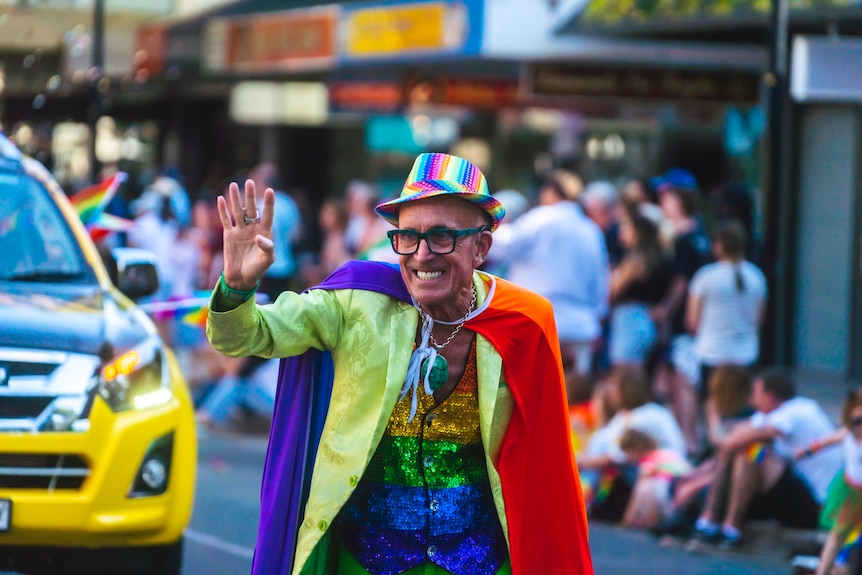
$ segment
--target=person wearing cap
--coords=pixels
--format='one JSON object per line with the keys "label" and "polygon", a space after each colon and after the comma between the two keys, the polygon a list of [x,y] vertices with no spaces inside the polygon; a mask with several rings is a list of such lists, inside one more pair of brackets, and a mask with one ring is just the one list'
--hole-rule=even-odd
{"label": "person wearing cap", "polygon": [[505,210],[489,193],[484,175],[472,164],[453,155],[420,154],[398,198],[378,205],[375,212],[395,226],[388,234],[400,263],[350,261],[318,286],[302,293],[286,292],[270,305],[257,305],[251,298],[272,257],[273,193],[267,189],[259,206],[252,181],[246,183],[243,195],[235,182],[217,203],[224,228],[225,268],[210,301],[207,334],[214,347],[225,354],[283,357],[262,485],[260,521],[252,574],[382,574],[471,575],[592,574],[580,483],[569,437],[561,361],[551,305],[542,297],[476,269],[484,262]]}
{"label": "person wearing cap", "polygon": [[[700,410],[697,400],[698,371],[692,336],[688,331],[685,320],[685,310],[689,284],[696,271],[712,261],[710,240],[698,216],[700,196],[697,178],[690,171],[680,168],[672,168],[652,179],[651,183],[658,195],[661,208],[671,229],[673,280],[667,294],[653,310],[654,320],[664,333],[665,345],[656,369],[658,378],[666,381],[670,403],[684,431],[689,451],[696,455],[701,452],[702,446],[697,432]],[[700,386],[706,386],[707,382],[700,382]]]}

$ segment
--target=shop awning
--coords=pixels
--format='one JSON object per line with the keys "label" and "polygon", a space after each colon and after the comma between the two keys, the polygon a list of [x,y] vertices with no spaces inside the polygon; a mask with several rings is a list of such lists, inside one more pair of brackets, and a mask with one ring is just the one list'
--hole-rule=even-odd
{"label": "shop awning", "polygon": [[[688,0],[684,5],[666,0],[592,0],[557,29],[561,35],[594,35],[636,38],[670,39],[705,42],[764,44],[769,41],[770,12],[772,4],[770,0]],[[843,0],[795,0],[790,3],[789,24],[791,33],[850,35],[862,35],[862,6]]]}

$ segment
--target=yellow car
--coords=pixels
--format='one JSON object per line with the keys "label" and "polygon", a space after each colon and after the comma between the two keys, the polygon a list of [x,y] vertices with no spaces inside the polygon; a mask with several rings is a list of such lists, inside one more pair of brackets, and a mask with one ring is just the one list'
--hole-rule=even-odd
{"label": "yellow car", "polygon": [[0,133],[0,570],[27,573],[139,573],[169,575],[181,572],[183,532],[190,518],[194,492],[197,448],[192,400],[177,363],[150,319],[132,300],[155,292],[159,283],[151,254],[122,248],[106,255],[97,249],[63,191],[43,166],[23,155]]}

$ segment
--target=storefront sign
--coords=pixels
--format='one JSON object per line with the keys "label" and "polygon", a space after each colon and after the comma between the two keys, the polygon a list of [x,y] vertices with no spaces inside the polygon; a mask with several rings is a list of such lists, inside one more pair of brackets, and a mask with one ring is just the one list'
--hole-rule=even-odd
{"label": "storefront sign", "polygon": [[356,7],[344,5],[343,28],[344,34],[341,53],[348,58],[386,57],[444,52],[465,53],[478,53],[481,40],[482,0],[439,0],[431,1]]}
{"label": "storefront sign", "polygon": [[621,98],[647,100],[678,100],[757,103],[760,93],[760,79],[757,74],[722,71],[673,70],[654,68],[604,68],[565,64],[540,64],[530,68],[527,75],[526,92],[534,97],[551,99],[583,97]]}
{"label": "storefront sign", "polygon": [[407,103],[414,105],[432,104],[458,106],[473,108],[499,108],[515,105],[519,99],[519,88],[516,81],[476,78],[458,78],[427,75],[421,75],[409,79],[406,83],[405,90]]}
{"label": "storefront sign", "polygon": [[144,71],[151,76],[158,76],[164,71],[167,52],[167,35],[166,26],[162,24],[144,24],[139,27],[137,33],[136,46],[134,58],[134,73]]}
{"label": "storefront sign", "polygon": [[214,71],[261,71],[285,69],[324,67],[331,63],[335,55],[335,40],[338,14],[334,8],[326,8],[257,15],[251,17],[214,19],[207,24],[207,45],[214,48],[222,46],[213,52],[207,51],[207,68]]}
{"label": "storefront sign", "polygon": [[338,111],[391,112],[405,106],[440,105],[481,109],[496,109],[517,105],[519,101],[519,87],[516,81],[492,79],[456,78],[431,75],[420,75],[408,78],[403,84],[393,80],[363,81],[336,81],[329,84],[329,99],[331,110]]}
{"label": "storefront sign", "polygon": [[792,67],[790,92],[794,100],[800,102],[831,102],[862,103],[862,38],[838,38],[796,35],[793,40],[791,63]]}
{"label": "storefront sign", "polygon": [[317,125],[325,123],[328,117],[328,93],[325,85],[313,82],[287,82],[283,83],[255,81],[239,82],[230,93],[230,116],[236,122],[242,124],[255,124],[259,125],[272,124]]}
{"label": "storefront sign", "polygon": [[519,89],[516,81],[491,80],[451,79],[445,83],[444,102],[451,105],[479,108],[500,108],[515,105],[518,101]]}
{"label": "storefront sign", "polygon": [[374,81],[342,81],[329,84],[329,98],[330,106],[333,110],[344,111],[363,111],[390,112],[398,109],[404,103],[404,93],[403,88],[398,82]]}

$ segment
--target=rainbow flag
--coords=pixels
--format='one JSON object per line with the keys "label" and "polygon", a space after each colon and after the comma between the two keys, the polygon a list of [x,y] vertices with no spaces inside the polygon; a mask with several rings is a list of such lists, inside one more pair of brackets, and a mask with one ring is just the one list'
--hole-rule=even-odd
{"label": "rainbow flag", "polygon": [[748,447],[746,451],[746,454],[749,460],[758,464],[762,463],[765,457],[768,450],[768,447],[766,443],[758,442],[760,443],[755,443]]}
{"label": "rainbow flag", "polygon": [[96,215],[94,220],[86,226],[92,239],[98,241],[113,232],[128,232],[134,225],[134,221],[103,212],[101,212]]}
{"label": "rainbow flag", "polygon": [[70,198],[70,201],[75,208],[81,219],[84,224],[91,224],[104,209],[113,197],[119,187],[127,178],[126,174],[122,172],[117,172],[100,183],[81,190]]}
{"label": "rainbow flag", "polygon": [[186,324],[198,327],[205,328],[208,314],[208,307],[205,305],[198,308],[187,311],[180,316],[180,321]]}
{"label": "rainbow flag", "polygon": [[186,298],[177,302],[178,306],[175,311],[175,319],[185,324],[197,327],[205,328],[207,319],[209,300],[211,291],[201,290],[195,292],[191,298]]}
{"label": "rainbow flag", "polygon": [[862,545],[862,532],[859,528],[855,528],[845,541],[844,545],[836,558],[835,565],[846,565],[849,559],[850,553],[854,547]]}
{"label": "rainbow flag", "polygon": [[601,475],[595,487],[583,477],[581,483],[585,503],[588,508],[601,503],[607,499],[611,492],[614,484],[619,475],[618,467],[610,466],[601,471]]}
{"label": "rainbow flag", "polygon": [[4,236],[8,233],[14,231],[17,227],[18,220],[21,213],[21,209],[19,208],[1,220],[0,221],[0,236]]}

